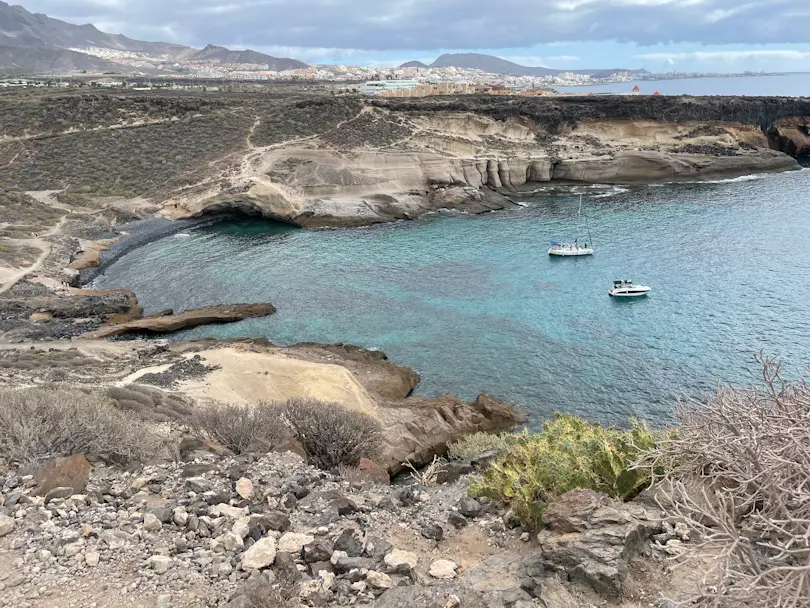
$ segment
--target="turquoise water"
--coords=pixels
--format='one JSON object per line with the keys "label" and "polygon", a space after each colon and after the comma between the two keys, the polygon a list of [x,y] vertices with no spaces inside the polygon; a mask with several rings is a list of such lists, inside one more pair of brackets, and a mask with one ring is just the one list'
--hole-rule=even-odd
{"label": "turquoise water", "polygon": [[[700,396],[722,381],[748,382],[757,350],[780,356],[792,372],[810,361],[810,169],[798,172],[717,183],[679,184],[539,193],[525,198],[526,208],[478,216],[436,214],[421,220],[360,229],[313,232],[257,221],[225,223],[191,232],[189,238],[168,237],[125,255],[95,282],[102,288],[131,287],[149,312],[170,307],[179,310],[224,302],[274,302],[280,311],[271,317],[185,331],[177,338],[265,336],[276,342],[345,342],[384,350],[393,361],[411,366],[423,376],[418,395],[453,393],[470,398],[484,390],[525,406],[537,423],[555,410],[574,411],[604,422],[621,423],[633,414],[663,424],[680,394]],[[597,253],[590,259],[552,259],[547,255],[548,243],[576,233],[577,192],[582,192]],[[614,278],[630,278],[654,288],[649,299],[616,302],[606,294]]]}
{"label": "turquoise water", "polygon": [[635,85],[639,86],[642,94],[651,94],[657,91],[663,95],[693,95],[697,96],[710,95],[773,96],[784,96],[795,97],[810,96],[810,73],[791,73],[789,74],[753,77],[716,77],[681,79],[657,81],[635,81],[624,83],[567,87],[555,87],[558,91],[577,94],[600,93],[630,93]]}

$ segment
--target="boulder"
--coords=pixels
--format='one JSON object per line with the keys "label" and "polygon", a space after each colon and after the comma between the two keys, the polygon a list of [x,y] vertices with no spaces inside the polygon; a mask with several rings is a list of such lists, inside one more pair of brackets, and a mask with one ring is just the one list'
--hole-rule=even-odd
{"label": "boulder", "polygon": [[419,466],[430,463],[435,455],[445,455],[448,444],[468,434],[479,432],[504,432],[525,421],[525,416],[517,407],[482,393],[471,404],[453,396],[447,395],[434,399],[408,398],[394,406],[380,408],[378,415],[384,429],[384,444],[385,460],[383,464],[392,475],[401,472],[404,468],[402,463],[409,462],[415,466]]}
{"label": "boulder", "polygon": [[223,516],[238,520],[246,516],[248,512],[246,508],[242,508],[234,507],[224,503],[220,503],[213,507],[218,516]]}
{"label": "boulder", "polygon": [[375,462],[366,458],[361,458],[357,467],[361,479],[374,483],[378,483],[387,485],[390,484],[390,478],[388,472]]}
{"label": "boulder", "polygon": [[388,573],[404,574],[408,575],[416,568],[418,561],[418,557],[415,553],[394,549],[385,556],[384,561],[385,566]]}
{"label": "boulder", "polygon": [[146,513],[143,518],[143,528],[148,532],[159,532],[162,528],[162,523],[154,514],[150,513]]}
{"label": "boulder", "polygon": [[196,493],[203,493],[211,489],[211,483],[204,478],[200,477],[191,477],[186,480],[185,484],[188,489]]}
{"label": "boulder", "polygon": [[241,568],[246,571],[257,570],[261,570],[272,565],[276,558],[276,546],[275,539],[271,537],[265,537],[258,541],[243,554]]}
{"label": "boulder", "polygon": [[287,515],[279,511],[271,511],[263,514],[251,516],[251,525],[254,525],[263,533],[270,531],[284,532],[288,530],[291,524]]}
{"label": "boulder", "polygon": [[295,556],[300,555],[304,546],[310,544],[315,540],[313,536],[305,534],[288,532],[281,536],[278,542],[277,549],[280,552],[288,553]]}
{"label": "boulder", "polygon": [[348,557],[357,557],[361,556],[364,550],[365,543],[361,532],[353,528],[347,528],[337,538],[334,543],[334,550],[345,552]]}
{"label": "boulder", "polygon": [[92,467],[84,455],[77,454],[67,457],[54,459],[37,471],[34,477],[37,485],[33,495],[44,496],[56,488],[72,488],[72,494],[81,494],[86,487]]}
{"label": "boulder", "polygon": [[480,502],[471,497],[468,496],[461,499],[458,504],[458,510],[465,518],[477,518],[482,512],[483,508]]}
{"label": "boulder", "polygon": [[452,579],[456,577],[456,570],[458,566],[455,562],[448,560],[436,560],[431,565],[429,571],[430,576],[437,579],[444,580]]}
{"label": "boulder", "polygon": [[613,598],[621,598],[623,585],[628,572],[628,561],[642,550],[652,535],[660,530],[660,523],[649,516],[641,506],[632,503],[620,504],[604,495],[588,490],[576,490],[565,494],[550,503],[543,520],[549,529],[541,531],[537,538],[540,552],[526,559],[521,566],[521,571],[544,572],[556,572],[571,580],[588,586],[598,593]]}
{"label": "boulder", "polygon": [[423,526],[421,530],[421,534],[424,538],[438,542],[444,538],[444,533],[443,528],[439,525],[434,523],[430,523]]}
{"label": "boulder", "polygon": [[162,555],[155,555],[149,558],[148,562],[151,568],[158,574],[165,574],[169,569],[172,564],[172,560],[170,557]]}
{"label": "boulder", "polygon": [[55,487],[46,493],[44,499],[46,504],[56,499],[63,499],[68,498],[76,493],[72,487]]}
{"label": "boulder", "polygon": [[14,530],[15,526],[15,520],[7,515],[0,514],[0,538],[9,534]]}
{"label": "boulder", "polygon": [[246,478],[240,478],[235,484],[235,489],[237,494],[244,499],[248,500],[252,497],[254,493],[254,489],[253,484],[251,480]]}
{"label": "boulder", "polygon": [[323,540],[318,539],[305,545],[302,550],[302,556],[305,563],[310,564],[329,561],[334,550],[330,544]]}
{"label": "boulder", "polygon": [[366,575],[366,582],[372,587],[378,589],[391,589],[394,585],[393,580],[388,575],[372,570],[370,570]]}

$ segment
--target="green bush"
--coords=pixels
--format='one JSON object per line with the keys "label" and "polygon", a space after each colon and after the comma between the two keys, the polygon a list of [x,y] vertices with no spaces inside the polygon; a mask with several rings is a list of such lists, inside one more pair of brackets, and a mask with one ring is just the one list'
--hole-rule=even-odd
{"label": "green bush", "polygon": [[517,436],[496,461],[489,466],[470,488],[472,496],[483,496],[509,504],[518,518],[525,524],[538,525],[549,501],[555,497],[575,489],[590,489],[602,492],[621,500],[628,500],[635,496],[649,480],[648,472],[641,470],[631,470],[630,465],[645,451],[656,446],[656,436],[643,424],[633,419],[630,430],[622,431],[589,423],[581,418],[567,414],[557,414],[553,420],[546,422],[541,432],[536,434],[523,433]]}

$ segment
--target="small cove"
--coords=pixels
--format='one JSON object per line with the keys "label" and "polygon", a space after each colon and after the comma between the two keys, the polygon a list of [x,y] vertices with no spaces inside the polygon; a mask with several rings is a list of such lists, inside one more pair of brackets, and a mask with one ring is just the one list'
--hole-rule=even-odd
{"label": "small cove", "polygon": [[[265,337],[284,345],[303,341],[352,343],[385,351],[393,361],[415,368],[423,377],[416,394],[433,395],[449,392],[470,398],[485,390],[529,409],[535,425],[556,410],[572,411],[602,422],[623,424],[630,415],[665,424],[679,395],[699,396],[713,389],[717,381],[750,382],[756,350],[781,356],[790,373],[810,360],[810,171],[701,184],[667,184],[621,188],[579,188],[574,192],[542,192],[518,198],[527,205],[519,210],[475,216],[441,213],[418,220],[360,229],[313,232],[255,220],[236,221],[188,229],[189,236],[170,235],[127,253],[110,265],[94,284],[100,288],[132,288],[148,313],[167,308],[178,310],[226,302],[274,302],[278,314],[231,325],[201,327],[174,335],[175,339],[210,337]],[[547,257],[548,242],[575,236],[578,192],[582,192],[597,251],[593,258],[558,260]],[[617,303],[606,295],[613,278],[631,278],[654,287],[649,299]]]}

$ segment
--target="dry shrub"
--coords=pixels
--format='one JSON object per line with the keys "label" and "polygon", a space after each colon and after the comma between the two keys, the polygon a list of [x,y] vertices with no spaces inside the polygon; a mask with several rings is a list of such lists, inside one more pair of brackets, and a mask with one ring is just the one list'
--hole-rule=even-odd
{"label": "dry shrub", "polygon": [[294,437],[303,447],[313,465],[326,470],[335,469],[341,465],[356,466],[362,458],[374,459],[379,455],[382,443],[382,428],[378,421],[367,415],[350,410],[340,404],[301,399],[292,400],[278,406],[285,422]]}
{"label": "dry shrub", "polygon": [[217,404],[207,407],[198,407],[188,420],[193,433],[198,437],[218,442],[238,455],[256,447],[256,442],[263,441],[273,445],[277,443],[287,434],[281,416],[280,409],[272,404],[260,404],[254,407],[231,404]]}
{"label": "dry shrub", "polygon": [[680,603],[719,607],[755,606],[789,608],[810,605],[810,387],[805,380],[789,384],[781,379],[779,366],[774,360],[760,357],[763,370],[763,386],[746,389],[719,388],[717,394],[704,403],[690,402],[678,410],[679,425],[677,435],[663,442],[639,463],[659,475],[659,491],[663,494],[662,507],[669,515],[682,518],[700,540],[685,556],[685,563],[693,565],[709,562],[699,594]]}
{"label": "dry shrub", "polygon": [[417,468],[409,461],[401,464],[411,471],[409,477],[415,484],[429,486],[438,484],[439,476],[446,471],[445,465],[447,464],[445,460],[437,455],[434,455],[432,462],[421,470]]}
{"label": "dry shrub", "polygon": [[488,452],[495,452],[499,453],[505,450],[514,436],[509,434],[497,434],[482,432],[477,432],[466,436],[448,445],[448,457],[450,460],[463,461],[468,461],[480,456]]}
{"label": "dry shrub", "polygon": [[73,388],[30,388],[20,390],[0,389],[0,457],[8,463],[26,464],[58,456],[77,454],[92,454],[107,455],[129,461],[142,461],[159,456],[162,450],[161,441],[149,427],[134,414],[118,410],[104,394]]}
{"label": "dry shrub", "polygon": [[181,422],[194,412],[190,403],[180,397],[153,388],[135,384],[124,387],[112,387],[107,390],[107,394],[117,405],[121,409],[135,412],[147,420],[154,422]]}

